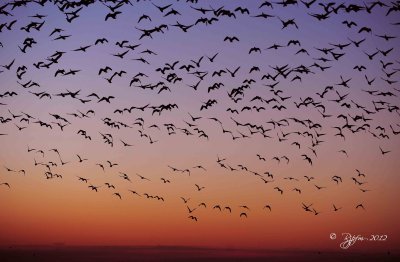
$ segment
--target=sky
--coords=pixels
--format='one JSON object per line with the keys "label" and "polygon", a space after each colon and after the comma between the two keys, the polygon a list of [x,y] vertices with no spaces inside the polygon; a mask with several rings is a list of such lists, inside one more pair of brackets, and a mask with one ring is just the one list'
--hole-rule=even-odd
{"label": "sky", "polygon": [[[167,1],[131,2],[118,8],[117,19],[104,19],[114,4],[97,2],[79,10],[79,17],[68,23],[65,15],[51,2],[42,6],[32,3],[12,9],[11,5],[4,7],[13,16],[1,14],[0,53],[0,117],[11,120],[0,124],[0,180],[0,245],[50,245],[54,243],[73,245],[173,245],[273,249],[317,249],[340,250],[342,233],[366,236],[387,234],[387,241],[359,241],[350,249],[362,251],[378,251],[396,249],[400,244],[399,211],[394,202],[399,198],[399,137],[394,133],[400,130],[399,109],[387,110],[399,105],[399,15],[395,11],[386,16],[389,8],[376,6],[370,12],[330,12],[328,19],[320,21],[309,15],[324,12],[320,1],[307,8],[304,4],[258,8],[263,1],[200,1],[193,3],[174,1],[162,13],[156,6],[167,6]],[[193,8],[220,9],[235,13],[236,18],[221,15],[211,25],[197,23],[185,33],[173,24],[193,25],[200,17],[215,18],[213,12],[203,14]],[[51,57],[57,50],[66,53],[49,68],[36,68],[33,64]],[[227,94],[243,85],[246,78],[255,80],[235,98],[242,98],[236,102]],[[262,75],[277,74],[273,68],[286,66],[290,72],[286,78],[279,74],[276,79],[262,79]],[[324,106],[327,117],[322,116],[321,109],[311,105],[295,107],[308,97]],[[148,30],[164,23],[168,28],[141,39],[141,29]],[[21,29],[32,21],[45,22],[39,31],[32,29],[29,33]],[[343,115],[354,130],[367,123],[358,133],[342,127],[345,139],[336,135],[345,122]],[[171,90],[143,89],[138,85],[156,84],[161,81]],[[254,128],[236,125],[234,121],[264,126],[266,138]],[[177,107],[153,114],[150,107],[176,103]],[[19,48],[28,36],[37,42],[23,54]],[[85,104],[76,99],[56,94],[79,91],[78,98],[92,100]],[[148,105],[147,109],[118,114],[114,110]],[[216,70],[232,71],[241,66],[236,75],[211,76]],[[317,49],[332,48],[333,53],[345,53],[337,60]],[[54,75],[58,69],[81,70],[75,75]],[[105,118],[128,125],[113,128],[103,123]],[[54,123],[68,123],[50,116],[56,113],[70,123],[62,130]],[[100,133],[113,135],[114,145],[105,144]],[[292,119],[309,120],[321,126],[311,128]],[[180,62],[164,74],[156,70],[176,61]],[[188,72],[179,67],[196,63],[202,57],[201,64]],[[101,97],[113,96],[109,103],[87,96],[94,93]],[[296,26],[282,27],[281,20],[295,19]],[[171,72],[183,79],[174,83],[166,80]],[[301,65],[311,70],[308,74],[291,71]],[[139,73],[148,75],[130,86],[131,79]],[[278,101],[267,104],[259,100],[250,101],[257,96]],[[204,110],[200,108],[210,98],[218,102]],[[74,117],[79,111],[85,113],[92,109],[95,113],[82,118]],[[18,80],[17,68],[27,66],[26,73]],[[28,88],[20,86],[30,80],[41,85]],[[122,70],[126,73],[107,82],[106,78]],[[306,212],[301,203],[311,204],[316,212]],[[34,117],[29,123],[21,121],[24,112]],[[263,106],[265,110],[242,110],[246,106]],[[165,124],[175,124],[175,134],[169,134]],[[46,180],[45,171],[63,176]],[[288,125],[274,126],[271,122],[286,119]],[[195,74],[195,70],[208,73],[201,81]],[[226,36],[235,36],[240,40],[231,43],[224,40]],[[95,40],[105,37],[109,43],[94,45]],[[163,17],[172,8],[182,14]],[[163,197],[163,201],[145,197],[144,193]],[[33,122],[39,120],[52,125],[50,129]],[[233,11],[240,6],[249,10],[249,14]],[[111,71],[98,75],[99,68],[111,67]],[[339,103],[333,102],[339,94],[347,96]],[[342,22],[347,20],[358,24],[349,28]],[[333,86],[322,99],[320,95],[327,86]],[[72,35],[65,40],[53,40],[60,35]],[[208,90],[214,83],[222,83],[219,89]],[[204,131],[208,138],[200,137],[195,128]],[[76,133],[84,129],[91,140]],[[256,16],[262,13],[275,16],[265,19]],[[312,159],[312,166],[302,158],[303,154]],[[127,174],[132,182],[121,179],[121,173]],[[36,14],[47,15],[42,20],[31,17]],[[396,36],[388,41],[376,35]],[[122,59],[112,55],[129,51]],[[332,180],[332,176],[341,176],[341,184]],[[45,91],[51,98],[34,96]],[[129,41],[122,48],[115,44],[124,40]],[[289,40],[298,40],[300,45],[288,45]],[[86,52],[72,51],[90,45]],[[342,79],[349,80],[348,87],[340,85]],[[152,19],[138,21],[144,13]],[[275,44],[284,46],[276,50],[268,48]],[[330,233],[337,233],[338,239],[330,240]],[[363,27],[371,28],[371,32],[358,32]],[[358,47],[351,43],[366,38]],[[371,120],[352,120],[357,115]],[[16,96],[3,95],[8,91],[17,92]],[[49,36],[56,27],[64,30]],[[80,163],[76,154],[89,160]],[[285,141],[280,141],[284,133],[301,132],[288,134]],[[88,183],[80,182],[77,177],[88,178]],[[359,1],[346,1],[346,5],[359,4]],[[249,52],[252,47],[260,48],[260,52]],[[228,108],[237,109],[239,114],[228,112]],[[342,50],[332,45],[347,44]],[[376,113],[374,102],[377,106],[385,108]],[[197,91],[190,87],[200,81]],[[100,186],[96,193],[89,185]],[[365,78],[376,80],[369,86]],[[139,45],[134,51],[125,46]],[[324,141],[315,147],[311,141]],[[394,96],[378,95],[390,91]],[[106,187],[105,182],[114,185],[115,189]],[[5,28],[15,19],[10,31]],[[143,57],[149,64],[135,60]],[[249,72],[254,65],[261,70]],[[322,71],[314,63],[328,68]],[[312,132],[312,139],[302,132]],[[365,55],[376,53],[372,60]],[[173,171],[170,167],[191,172]],[[190,115],[201,118],[193,122]],[[356,169],[366,175],[358,177]],[[358,186],[351,177],[364,184]],[[156,54],[141,53],[148,49]],[[273,105],[284,105],[283,111]],[[296,53],[302,48],[309,53]],[[50,161],[57,165],[46,168]],[[213,62],[207,58],[217,54]],[[390,152],[382,155],[380,148]],[[119,165],[110,167],[106,161]],[[309,182],[304,176],[315,177]],[[292,80],[297,74],[302,80]],[[353,67],[366,66],[360,71]],[[284,190],[281,195],[274,187]],[[273,173],[273,180],[265,172]],[[10,69],[5,67],[15,60]],[[209,118],[218,118],[220,124]],[[121,140],[133,146],[124,146]],[[205,188],[199,191],[195,184]],[[189,214],[188,207],[196,210]],[[365,209],[356,208],[361,203]],[[335,212],[333,205],[341,209]]]}

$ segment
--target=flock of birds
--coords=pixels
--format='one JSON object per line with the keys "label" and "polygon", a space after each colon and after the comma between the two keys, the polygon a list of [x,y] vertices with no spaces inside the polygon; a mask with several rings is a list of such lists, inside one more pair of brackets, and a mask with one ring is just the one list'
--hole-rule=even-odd
{"label": "flock of birds", "polygon": [[[400,124],[391,122],[384,126],[376,123],[383,114],[389,114],[392,120],[400,115],[397,97],[400,93],[397,77],[400,70],[400,62],[391,55],[396,52],[399,35],[375,30],[364,25],[363,21],[343,20],[340,26],[352,36],[333,43],[304,46],[301,39],[292,39],[286,42],[279,41],[267,47],[253,46],[246,50],[236,50],[251,56],[260,56],[270,52],[293,52],[294,59],[300,55],[305,62],[301,64],[267,64],[248,68],[238,61],[236,66],[215,66],[225,50],[213,51],[202,56],[163,62],[162,66],[152,63],[152,59],[169,50],[151,50],[145,46],[146,41],[160,41],[174,30],[182,34],[190,34],[196,28],[206,29],[218,24],[245,17],[257,23],[275,23],[290,36],[290,30],[302,30],[304,25],[295,18],[284,18],[274,13],[296,6],[296,12],[306,13],[316,23],[331,19],[336,16],[380,12],[384,20],[399,19],[386,25],[399,33],[400,25],[400,1],[383,2],[379,1],[352,3],[345,1],[300,1],[296,0],[260,1],[256,8],[247,7],[247,0],[231,10],[216,2],[211,6],[196,0],[181,2],[147,1],[142,3],[155,10],[158,17],[151,16],[134,7],[139,3],[128,0],[83,0],[79,1],[47,0],[14,0],[0,6],[0,35],[17,31],[26,32],[26,38],[20,43],[10,42],[1,37],[0,48],[15,44],[15,57],[9,61],[1,60],[0,78],[15,78],[15,85],[12,89],[2,85],[0,96],[0,139],[13,139],[14,133],[24,132],[35,125],[50,132],[59,132],[60,137],[69,131],[81,139],[105,144],[104,151],[116,147],[135,148],[134,138],[120,138],[116,131],[121,129],[134,129],[138,140],[145,141],[147,147],[160,142],[161,134],[168,136],[193,136],[194,143],[210,143],[219,137],[211,136],[206,126],[212,126],[220,135],[230,137],[232,141],[258,138],[277,141],[291,146],[296,155],[280,154],[271,156],[260,153],[252,157],[259,161],[289,165],[296,156],[312,167],[318,159],[318,149],[330,140],[347,142],[360,132],[382,142],[400,135]],[[153,102],[122,106],[116,94],[104,95],[100,92],[87,92],[84,88],[49,91],[30,72],[47,72],[47,76],[57,82],[84,74],[84,69],[63,67],[63,60],[71,54],[78,53],[84,58],[87,53],[103,45],[111,46],[115,51],[109,55],[109,60],[126,61],[153,71],[160,81],[143,72],[132,72],[127,69],[115,70],[110,66],[98,66],[97,75],[107,86],[122,80],[126,87],[142,90],[154,96],[177,92],[176,85],[183,86],[193,91],[192,100],[199,110],[187,112],[179,101],[162,103]],[[94,5],[103,6],[106,11],[105,17],[96,17],[106,23],[117,23],[124,10],[135,10],[136,24],[134,28],[140,35],[135,41],[123,39],[113,40],[104,36],[63,51],[56,51],[31,64],[25,63],[24,56],[35,53],[36,46],[47,40],[55,47],[60,41],[65,45],[74,35],[62,27],[52,28],[40,9],[53,4],[68,24],[79,23],[82,12]],[[363,54],[371,64],[359,64],[355,60],[353,71],[346,74],[360,76],[366,81],[361,91],[369,100],[365,102],[352,95],[357,86],[352,86],[352,77],[337,75],[337,80],[315,92],[304,92],[300,98],[284,87],[287,83],[300,85],[307,78],[318,78],[320,74],[327,72],[349,54],[349,50]],[[325,190],[329,186],[318,183],[318,176],[288,176],[281,178],[269,171],[259,172],[242,163],[234,163],[218,156],[215,162],[221,170],[249,174],[261,183],[272,184],[276,194],[304,194],[303,184],[308,183],[316,190]],[[77,155],[65,157],[58,148],[38,148],[27,145],[27,151],[32,157],[32,165],[43,172],[45,179],[63,179],[62,166],[73,164],[90,165],[90,156]],[[19,111],[12,101],[22,94],[29,94],[35,103],[53,103],[60,99],[78,102],[82,106],[67,113],[50,112],[46,119],[40,118],[32,112]],[[155,201],[169,201],[167,196],[129,189],[123,190],[109,181],[101,182],[96,178],[78,174],[76,180],[94,192],[109,190],[112,196],[121,200],[127,197],[125,193]],[[108,161],[92,163],[99,172],[114,171],[125,185],[131,186],[135,179],[145,182],[168,184],[174,181],[170,178],[130,174],[118,169],[121,164]],[[197,209],[210,208],[215,211],[232,213],[235,207],[223,204],[197,203],[190,202],[190,197],[180,197],[190,220],[198,221]],[[356,168],[351,178],[335,175],[331,177],[331,184],[353,183],[361,193],[370,192],[364,172]],[[192,167],[176,167],[172,164],[165,167],[169,172],[191,176],[193,172],[207,172],[207,167],[200,164]],[[274,120],[274,114],[305,109],[317,113],[316,117],[306,116],[302,118],[291,116]],[[94,119],[104,126],[101,130],[87,130],[76,125],[76,120]],[[20,8],[29,8],[31,22],[25,25],[13,13]],[[242,42],[240,35],[224,35],[219,39],[226,46]],[[300,201],[299,207],[315,216],[322,212],[314,204]],[[180,111],[186,114],[185,118],[163,123],[163,116]],[[395,149],[382,144],[376,150],[383,156],[394,153]],[[241,205],[237,207],[240,218],[247,218],[250,211],[249,205]],[[5,172],[27,175],[27,170],[4,165]],[[187,10],[196,14],[192,23],[179,22]],[[258,124],[242,114],[262,115],[267,121]],[[112,116],[100,117],[95,108],[100,107],[108,109]],[[0,190],[14,187],[1,176]],[[193,192],[207,191],[207,186],[194,183]],[[34,39],[33,32],[45,32],[49,39]],[[295,186],[286,189],[278,184],[283,180],[292,181]],[[205,92],[209,98],[205,101],[198,101],[196,93]],[[210,115],[216,107],[230,116]],[[332,203],[331,212],[339,212],[344,207]],[[380,68],[372,76],[367,69],[377,64]],[[377,47],[371,50],[364,48],[367,42],[377,43]],[[365,203],[356,202],[352,208],[366,209]],[[262,208],[269,212],[273,211],[272,205],[268,203]],[[346,149],[337,152],[345,157],[350,157]],[[253,90],[261,87],[255,96],[251,95]],[[132,122],[129,118],[139,116]],[[154,24],[160,20],[166,23]]]}

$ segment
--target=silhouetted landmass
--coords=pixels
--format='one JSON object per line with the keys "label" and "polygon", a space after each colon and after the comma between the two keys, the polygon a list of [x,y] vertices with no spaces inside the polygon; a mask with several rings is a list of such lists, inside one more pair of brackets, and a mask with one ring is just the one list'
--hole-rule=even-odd
{"label": "silhouetted landmass", "polygon": [[42,247],[35,246],[25,247],[0,247],[0,261],[4,262],[25,261],[33,262],[38,261],[43,262],[50,261],[67,262],[93,261],[100,262],[111,261],[116,262],[123,261],[127,262],[134,261],[142,262],[159,261],[189,261],[193,262],[198,261],[260,261],[277,262],[294,261],[298,262],[321,261],[327,262],[334,261],[347,261],[351,262],[362,261],[399,261],[399,254],[389,253],[360,253],[346,250],[335,252],[303,251],[281,251],[259,250],[223,249],[215,249],[211,248],[168,246],[144,247],[73,247],[59,245]]}

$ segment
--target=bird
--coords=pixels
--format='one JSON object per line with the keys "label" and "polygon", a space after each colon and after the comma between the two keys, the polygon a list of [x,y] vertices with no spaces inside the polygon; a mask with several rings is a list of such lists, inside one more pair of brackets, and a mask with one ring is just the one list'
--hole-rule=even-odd
{"label": "bird", "polygon": [[110,70],[112,70],[112,68],[108,66],[107,66],[103,68],[101,68],[99,69],[98,74],[99,75],[103,74],[101,73],[106,73]]}
{"label": "bird", "polygon": [[171,4],[170,4],[163,6],[158,6],[153,3],[152,2],[153,6],[154,6],[162,13],[167,9],[173,5]]}
{"label": "bird", "polygon": [[102,167],[102,169],[104,173],[105,169],[103,165],[98,163],[95,164],[98,165],[101,169]]}
{"label": "bird", "polygon": [[249,15],[250,14],[248,9],[246,8],[240,7],[240,6],[234,9],[236,10],[233,11],[237,12],[240,12],[241,14],[245,14]]}
{"label": "bird", "polygon": [[207,57],[212,64],[216,58],[217,57],[219,53],[218,52],[213,55],[214,56],[208,57],[207,55]]}
{"label": "bird", "polygon": [[194,168],[201,169],[205,171],[207,171],[203,166],[199,165],[192,167]]}
{"label": "bird", "polygon": [[105,17],[105,21],[106,21],[111,18],[112,19],[116,20],[114,19],[116,19],[118,15],[122,13],[121,11],[116,11],[114,12],[108,13]]}
{"label": "bird", "polygon": [[170,180],[163,178],[160,179],[164,182],[162,183],[170,183]]}
{"label": "bird", "polygon": [[318,190],[325,189],[326,187],[316,185],[315,183],[314,185],[317,189]]}
{"label": "bird", "polygon": [[342,153],[345,155],[347,156],[345,157],[349,157],[346,151],[347,150],[340,150],[337,152]]}
{"label": "bird", "polygon": [[230,70],[226,68],[227,72],[229,72],[232,78],[234,78],[235,77],[237,72],[239,71],[240,67],[239,65],[237,68],[232,71],[230,71]]}
{"label": "bird", "polygon": [[219,209],[217,210],[222,211],[221,207],[219,206],[221,205],[216,205],[212,207],[214,208],[212,209]]}
{"label": "bird", "polygon": [[358,24],[353,21],[348,21],[346,20],[341,23],[344,24],[349,28],[351,28],[353,26],[358,26],[356,25]]}
{"label": "bird", "polygon": [[[262,13],[251,17],[260,18],[262,18],[266,19],[270,18],[275,17],[274,15],[270,15],[263,12]],[[269,1],[264,1],[267,2]]]}
{"label": "bird", "polygon": [[249,207],[245,205],[242,205],[238,207],[249,210],[251,209]]}
{"label": "bird", "polygon": [[85,51],[93,45],[86,45],[88,46],[83,46],[82,48],[82,46],[76,49],[72,50],[73,51],[77,52],[78,51],[87,52]]}
{"label": "bird", "polygon": [[0,183],[0,185],[3,185],[9,187],[7,188],[11,188],[10,184],[6,182],[2,182],[4,183]]}
{"label": "bird", "polygon": [[141,175],[136,173],[136,174],[141,180],[145,180],[149,181],[151,180]]}
{"label": "bird", "polygon": [[130,51],[128,50],[125,51],[125,52],[113,54],[112,55],[119,58],[123,59],[125,55]]}
{"label": "bird", "polygon": [[313,208],[312,209],[313,213],[314,211],[314,215],[317,215],[321,213],[322,212],[319,212]]}
{"label": "bird", "polygon": [[258,159],[263,161],[267,161],[266,160],[263,156],[262,158],[258,153],[257,155]]}
{"label": "bird", "polygon": [[146,19],[150,21],[151,22],[152,21],[150,16],[149,16],[145,14],[141,15],[137,23],[139,23],[143,20]]}
{"label": "bird", "polygon": [[9,172],[16,172],[16,171],[5,166],[3,167]]}
{"label": "bird", "polygon": [[238,41],[239,43],[239,39],[235,36],[227,36],[224,38],[224,42],[227,41],[231,42],[231,43],[235,41]]}
{"label": "bird", "polygon": [[112,166],[116,166],[119,164],[115,163],[110,162],[112,161],[107,160],[106,162],[108,163],[110,168],[114,167]]}
{"label": "bird", "polygon": [[275,189],[281,194],[283,194],[283,190],[278,187],[274,187],[274,189]]}
{"label": "bird", "polygon": [[262,208],[265,209],[269,209],[269,211],[273,211],[272,210],[270,205],[266,205]]}
{"label": "bird", "polygon": [[108,40],[105,38],[100,38],[96,40],[94,45],[102,44],[107,43],[108,43]]}
{"label": "bird", "polygon": [[255,52],[261,53],[261,49],[257,47],[253,47],[249,50],[248,54],[252,54],[250,53]]}
{"label": "bird", "polygon": [[190,215],[192,216],[189,216],[188,218],[197,222],[198,220],[198,218],[194,216]]}
{"label": "bird", "polygon": [[107,103],[111,103],[110,102],[111,99],[115,99],[115,97],[113,96],[109,96],[107,97],[103,97],[99,99],[97,103],[99,103],[103,101],[106,101]]}
{"label": "bird", "polygon": [[78,158],[80,163],[81,163],[88,160],[89,159],[82,158],[77,154],[76,154]]}
{"label": "bird", "polygon": [[357,209],[361,208],[361,209],[365,210],[365,206],[364,208],[363,204],[358,204],[358,206],[357,204],[355,208]]}
{"label": "bird", "polygon": [[206,188],[204,186],[200,186],[197,184],[195,184],[196,187],[198,191],[201,191],[202,190]]}
{"label": "bird", "polygon": [[312,165],[312,161],[310,157],[309,157],[305,154],[300,155],[304,157],[302,158],[307,161],[310,165]]}
{"label": "bird", "polygon": [[120,194],[121,193],[116,192],[112,194],[116,196],[120,199],[121,201],[122,199],[122,198]]}
{"label": "bird", "polygon": [[93,185],[89,185],[88,187],[93,191],[98,192],[98,188],[101,186],[97,186],[97,187]]}
{"label": "bird", "polygon": [[392,151],[385,151],[379,146],[380,151],[382,155],[384,155],[389,153]]}
{"label": "bird", "polygon": [[132,193],[133,195],[142,196],[140,194],[133,190],[129,190],[131,189],[127,190]]}
{"label": "bird", "polygon": [[186,205],[190,200],[190,198],[179,197],[183,200],[183,201]]}
{"label": "bird", "polygon": [[360,171],[357,169],[356,170],[357,174],[360,178],[360,176],[365,177],[365,174]]}
{"label": "bird", "polygon": [[302,207],[305,211],[310,212],[314,212],[309,208],[314,204],[307,204],[309,205],[302,203]]}
{"label": "bird", "polygon": [[107,183],[104,184],[109,188],[111,188],[115,189],[115,186],[107,182]]}
{"label": "bird", "polygon": [[132,145],[127,143],[120,139],[120,140],[124,147],[129,147],[134,145]]}
{"label": "bird", "polygon": [[1,67],[6,68],[4,69],[10,70],[14,63],[15,63],[15,59],[13,59],[10,63],[5,65],[1,65]]}
{"label": "bird", "polygon": [[300,195],[301,194],[301,190],[297,188],[294,188],[293,191],[297,191]]}
{"label": "bird", "polygon": [[85,183],[87,183],[89,179],[87,178],[82,177],[78,176],[77,176],[79,181],[81,181]]}
{"label": "bird", "polygon": [[[1,123],[0,139],[13,146],[4,146],[8,157],[16,156],[18,160],[3,164],[6,182],[0,184],[18,190],[2,191],[17,198],[24,186],[22,180],[37,172],[45,182],[40,187],[66,186],[69,171],[73,172],[71,186],[86,186],[97,193],[91,197],[121,198],[125,191],[144,198],[131,200],[159,200],[149,204],[160,205],[169,196],[187,207],[189,220],[196,221],[204,210],[220,211],[221,219],[232,213],[242,218],[259,215],[260,209],[271,212],[271,203],[256,208],[257,201],[264,193],[277,192],[276,197],[293,198],[302,208],[298,210],[317,215],[325,215],[325,210],[336,212],[348,208],[329,203],[325,208],[299,201],[298,197],[307,198],[316,193],[322,202],[346,188],[364,196],[377,192],[375,180],[369,178],[365,154],[355,154],[353,148],[371,148],[378,157],[372,161],[374,165],[393,165],[400,125],[396,120],[400,113],[398,79],[400,71],[396,48],[400,39],[396,32],[400,23],[394,20],[400,9],[399,1],[341,2],[306,0],[264,0],[255,5],[202,4],[197,0],[186,0],[187,4],[150,1],[136,4],[129,0],[93,1],[56,1],[36,0],[35,10],[24,0],[0,4],[0,13],[4,18],[0,24],[1,40],[0,77],[4,87],[0,93]],[[236,193],[236,201],[247,201],[246,196],[252,195],[247,205],[210,202],[218,200],[220,193]],[[240,180],[244,186],[235,187],[223,186],[215,189],[202,178],[220,185]],[[309,37],[305,32],[316,32],[322,28],[329,37]],[[348,212],[365,209],[367,197]],[[93,38],[79,35],[88,28],[97,32]],[[62,12],[56,28],[51,23],[57,12]],[[125,188],[127,182],[132,185],[143,180],[136,190]],[[99,12],[89,12],[95,1]],[[46,2],[51,2],[58,8],[46,8]],[[19,146],[26,139],[31,141],[28,146]],[[338,165],[343,165],[343,174],[336,171]],[[173,162],[182,167],[162,166]],[[393,170],[386,169],[389,179]],[[151,188],[156,194],[144,193]],[[336,215],[350,216],[347,211]],[[131,203],[124,198],[123,205]]]}
{"label": "bird", "polygon": [[341,209],[343,208],[341,207],[337,208],[334,203],[333,206],[335,212],[340,210]]}
{"label": "bird", "polygon": [[192,213],[198,208],[192,208],[194,209],[189,208],[189,206],[186,206],[190,215]]}
{"label": "bird", "polygon": [[304,176],[307,180],[308,181],[312,181],[310,180],[316,179],[314,177]]}

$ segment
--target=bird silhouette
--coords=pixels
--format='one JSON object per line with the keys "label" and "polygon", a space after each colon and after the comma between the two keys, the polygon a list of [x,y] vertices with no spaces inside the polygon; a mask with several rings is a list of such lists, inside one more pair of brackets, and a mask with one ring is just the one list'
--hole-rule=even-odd
{"label": "bird silhouette", "polygon": [[194,216],[190,215],[192,216],[189,216],[188,218],[197,222],[198,220],[198,218]]}
{"label": "bird silhouette", "polygon": [[141,180],[145,180],[149,181],[151,180],[141,175],[136,173],[136,174]]}
{"label": "bird silhouette", "polygon": [[98,188],[100,188],[100,186],[89,185],[88,187],[93,191],[98,192]]}
{"label": "bird silhouette", "polygon": [[84,178],[79,176],[77,176],[79,181],[81,181],[85,183],[87,183],[89,179],[88,178]]}
{"label": "bird silhouette", "polygon": [[[3,164],[5,177],[18,190],[2,191],[17,197],[24,190],[22,180],[30,179],[30,174],[40,174],[37,179],[46,179],[42,187],[65,187],[70,170],[77,186],[85,185],[97,193],[92,196],[102,198],[101,185],[110,198],[123,200],[122,204],[140,200],[172,214],[174,205],[161,205],[170,196],[187,194],[188,198],[180,197],[189,213],[188,218],[195,222],[208,205],[213,212],[219,210],[223,222],[232,212],[246,219],[249,214],[260,215],[260,209],[271,212],[270,203],[261,207],[256,202],[266,192],[275,192],[284,199],[293,201],[309,214],[323,218],[326,210],[332,210],[345,219],[364,207],[383,184],[370,179],[365,163],[392,166],[395,160],[400,125],[396,121],[400,114],[398,81],[400,60],[396,57],[399,38],[396,32],[400,23],[394,20],[400,9],[397,1],[349,2],[302,0],[262,1],[255,5],[202,4],[195,0],[180,3],[147,1],[136,3],[128,0],[114,1],[55,1],[37,0],[35,5],[27,5],[30,1],[9,1],[0,6],[0,13],[4,18],[0,25],[2,36],[0,43],[0,77],[4,87],[0,93],[1,125],[0,139],[11,145],[3,147],[11,161]],[[363,196],[351,211],[331,203],[329,198],[342,194],[346,197]],[[229,194],[233,189],[239,204],[231,205],[218,198],[221,192]],[[360,142],[371,148],[378,146],[380,154],[357,154]],[[301,202],[300,198],[309,199],[314,195],[319,197],[321,206]],[[80,31],[93,27],[92,37],[80,37]],[[392,183],[393,170],[389,169],[385,183]],[[237,188],[229,187],[238,179],[244,183]],[[325,32],[317,39],[309,36],[318,31]],[[19,146],[24,139],[30,139],[29,146]],[[174,163],[164,170],[158,168],[164,163]],[[335,163],[343,164],[341,174],[335,168]],[[51,22],[61,12],[56,28]],[[135,190],[125,188],[126,184],[138,186]],[[135,199],[121,196],[128,191]],[[2,181],[4,188],[11,188],[9,183]],[[96,12],[89,11],[96,5]]]}
{"label": "bird silhouette", "polygon": [[120,194],[121,193],[116,192],[112,194],[114,195],[120,199],[121,201],[122,199],[122,198]]}
{"label": "bird silhouette", "polygon": [[81,158],[77,153],[77,156],[79,160],[80,164],[81,163],[88,160],[89,159]]}
{"label": "bird silhouette", "polygon": [[381,152],[382,156],[383,155],[390,153],[392,151],[384,151],[379,145],[379,148]]}
{"label": "bird silhouette", "polygon": [[357,204],[355,208],[357,209],[361,208],[361,209],[365,210],[365,209],[363,205],[364,204],[358,204],[358,206]]}
{"label": "bird silhouette", "polygon": [[11,188],[10,184],[6,182],[2,182],[4,183],[0,183],[0,187],[2,185],[9,187],[7,188]]}

